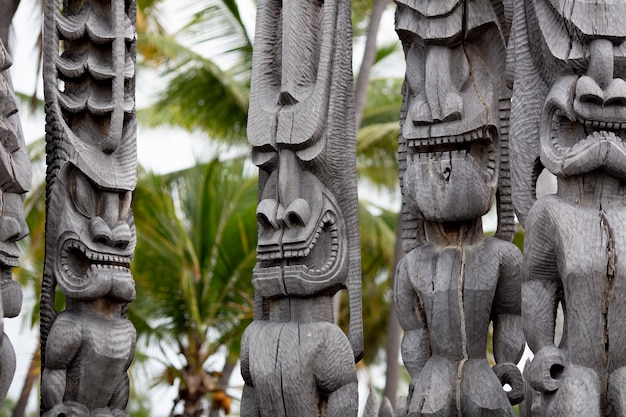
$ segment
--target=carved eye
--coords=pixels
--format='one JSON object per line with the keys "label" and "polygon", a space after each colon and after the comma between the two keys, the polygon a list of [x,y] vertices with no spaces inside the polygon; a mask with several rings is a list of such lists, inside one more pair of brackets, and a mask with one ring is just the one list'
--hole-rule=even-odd
{"label": "carved eye", "polygon": [[81,173],[77,169],[72,177],[72,183],[70,186],[70,194],[75,206],[80,213],[90,219],[96,215],[98,202],[97,194],[89,180]]}
{"label": "carved eye", "polygon": [[130,214],[132,199],[132,194],[131,190],[126,192],[121,192],[119,197],[120,199],[120,211],[119,218],[122,219],[126,219]]}

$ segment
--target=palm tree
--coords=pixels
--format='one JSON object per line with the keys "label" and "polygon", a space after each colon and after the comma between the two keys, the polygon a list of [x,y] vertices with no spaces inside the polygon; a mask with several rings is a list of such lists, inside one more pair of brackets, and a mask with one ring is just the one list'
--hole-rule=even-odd
{"label": "palm tree", "polygon": [[245,174],[242,161],[223,162],[215,160],[205,165],[197,165],[185,171],[167,175],[158,175],[143,173],[136,189],[134,210],[138,239],[133,269],[137,287],[138,299],[129,306],[129,317],[146,340],[174,347],[182,363],[167,362],[160,380],[178,384],[178,401],[184,405],[183,417],[201,416],[208,396],[218,391],[217,373],[205,368],[207,361],[223,347],[231,354],[238,355],[238,342],[243,331],[253,318],[252,271],[254,265],[257,234],[255,213],[257,197],[256,178]]}

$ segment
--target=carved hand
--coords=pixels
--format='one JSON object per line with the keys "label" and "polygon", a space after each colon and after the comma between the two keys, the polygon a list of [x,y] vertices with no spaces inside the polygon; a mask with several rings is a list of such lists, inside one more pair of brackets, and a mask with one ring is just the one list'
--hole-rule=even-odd
{"label": "carved hand", "polygon": [[519,404],[524,398],[524,382],[520,370],[514,363],[508,362],[503,362],[501,363],[497,363],[492,369],[502,384],[503,385],[508,384],[511,388],[511,390],[506,392],[509,400],[512,405]]}
{"label": "carved hand", "polygon": [[546,346],[538,351],[529,365],[528,376],[528,381],[534,389],[543,392],[552,392],[558,390],[560,386],[559,376],[562,375],[566,365],[566,361],[561,351],[554,346]]}

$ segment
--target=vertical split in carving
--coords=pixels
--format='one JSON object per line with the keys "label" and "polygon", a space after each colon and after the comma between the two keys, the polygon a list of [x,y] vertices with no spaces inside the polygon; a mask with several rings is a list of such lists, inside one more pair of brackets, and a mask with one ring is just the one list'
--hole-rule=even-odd
{"label": "vertical split in carving", "polygon": [[459,275],[457,283],[457,288],[458,306],[460,314],[460,326],[461,342],[462,358],[459,362],[457,370],[457,374],[455,388],[456,410],[459,416],[463,416],[462,409],[462,402],[461,398],[462,388],[461,384],[462,380],[464,366],[468,359],[469,359],[467,345],[467,333],[466,325],[465,308],[463,300],[464,296],[465,278],[465,263],[466,261],[465,250],[463,246],[460,247],[461,255],[461,262]]}
{"label": "vertical split in carving", "polygon": [[[129,393],[127,370],[131,363],[135,342],[135,329],[126,317],[127,304],[135,299],[135,291],[130,266],[136,240],[130,200],[137,180],[136,147],[136,128],[134,102],[135,28],[135,4],[133,0],[75,1],[52,0],[45,4],[44,89],[46,105],[46,141],[47,163],[46,192],[46,252],[41,303],[42,375],[42,412],[44,416],[107,414],[127,416],[125,409]],[[66,297],[65,311],[57,312],[54,306],[57,285]]]}

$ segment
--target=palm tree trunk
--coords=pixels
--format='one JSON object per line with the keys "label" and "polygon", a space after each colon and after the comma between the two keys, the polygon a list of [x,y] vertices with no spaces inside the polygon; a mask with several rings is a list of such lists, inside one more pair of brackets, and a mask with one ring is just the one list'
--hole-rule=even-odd
{"label": "palm tree trunk", "polygon": [[12,417],[24,417],[29,397],[35,382],[38,379],[41,354],[41,346],[39,342],[32,356],[20,395],[12,413]]}
{"label": "palm tree trunk", "polygon": [[[220,377],[218,381],[218,385],[219,389],[225,392],[226,388],[228,385],[231,375],[234,370],[237,363],[235,359],[235,361],[230,360],[228,357],[224,366]],[[216,404],[215,398],[212,402],[211,411],[210,409],[209,417],[220,417],[223,404]]]}
{"label": "palm tree trunk", "polygon": [[[396,405],[398,384],[400,375],[399,355],[400,349],[400,343],[402,330],[397,319],[395,305],[392,301],[390,306],[387,327],[386,360],[387,364],[385,388],[383,396],[389,399],[394,410]],[[402,215],[399,215],[396,230],[396,242],[395,249],[394,272],[397,265],[404,254],[402,247]],[[391,280],[395,279],[394,275]]]}
{"label": "palm tree trunk", "polygon": [[355,98],[355,117],[357,131],[361,124],[362,117],[366,102],[371,68],[375,62],[377,47],[376,43],[381,19],[384,11],[390,0],[375,0],[370,17],[363,58],[361,62],[356,85]]}

